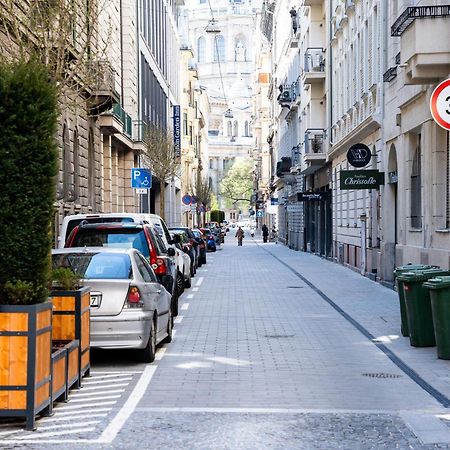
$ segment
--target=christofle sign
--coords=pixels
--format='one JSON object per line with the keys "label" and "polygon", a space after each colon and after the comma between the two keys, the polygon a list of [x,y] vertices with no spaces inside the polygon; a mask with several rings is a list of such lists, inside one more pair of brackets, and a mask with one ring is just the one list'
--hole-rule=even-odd
{"label": "christofle sign", "polygon": [[384,172],[380,172],[377,170],[341,170],[340,173],[340,190],[357,189],[378,189],[380,185],[384,185]]}

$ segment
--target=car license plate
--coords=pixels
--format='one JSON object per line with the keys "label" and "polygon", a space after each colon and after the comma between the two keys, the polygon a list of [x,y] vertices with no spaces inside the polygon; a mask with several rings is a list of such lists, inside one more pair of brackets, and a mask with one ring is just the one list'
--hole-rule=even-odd
{"label": "car license plate", "polygon": [[99,307],[101,303],[102,295],[101,293],[91,293],[90,296],[90,306],[93,307]]}

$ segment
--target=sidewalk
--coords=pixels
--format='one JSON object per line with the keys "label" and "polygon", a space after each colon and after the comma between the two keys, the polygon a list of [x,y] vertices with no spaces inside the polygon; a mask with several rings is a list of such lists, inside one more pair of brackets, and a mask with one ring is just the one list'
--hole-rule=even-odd
{"label": "sidewalk", "polygon": [[400,317],[398,293],[341,265],[311,254],[292,250],[282,245],[264,244],[259,240],[259,245],[293,268],[328,297],[355,321],[361,325],[381,343],[435,389],[450,399],[450,361],[437,359],[436,347],[418,348],[410,346],[409,339],[401,335],[400,328]]}

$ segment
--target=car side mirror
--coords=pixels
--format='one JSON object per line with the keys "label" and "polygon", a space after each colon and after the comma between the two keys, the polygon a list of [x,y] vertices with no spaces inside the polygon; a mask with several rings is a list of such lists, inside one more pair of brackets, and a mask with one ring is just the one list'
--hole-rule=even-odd
{"label": "car side mirror", "polygon": [[172,257],[175,256],[176,252],[175,254],[175,249],[171,247],[167,249],[167,252],[168,256]]}

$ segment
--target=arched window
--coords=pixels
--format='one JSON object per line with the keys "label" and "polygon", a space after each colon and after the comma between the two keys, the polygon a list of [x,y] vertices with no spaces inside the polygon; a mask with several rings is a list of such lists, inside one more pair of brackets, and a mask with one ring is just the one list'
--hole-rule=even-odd
{"label": "arched window", "polygon": [[227,136],[231,137],[232,135],[232,123],[233,122],[229,121],[227,123]]}
{"label": "arched window", "polygon": [[233,136],[237,136],[236,137],[240,134],[238,134],[239,130],[238,127],[238,123],[235,119],[234,124],[234,131]]}
{"label": "arched window", "polygon": [[218,61],[222,62],[225,61],[225,40],[224,36],[220,35],[216,35],[214,38],[214,62],[218,62]]}
{"label": "arched window", "polygon": [[421,137],[420,133],[417,137],[417,145],[412,163],[411,178],[411,193],[410,197],[411,203],[410,207],[411,219],[411,226],[414,228],[422,228],[422,219],[421,196],[421,143],[420,145]]}
{"label": "arched window", "polygon": [[245,121],[244,128],[244,136],[247,136],[245,137],[249,136],[249,125],[248,121]]}
{"label": "arched window", "polygon": [[243,35],[239,35],[235,37],[234,54],[234,60],[237,61],[245,61],[247,60],[246,49],[246,41],[244,36]]}
{"label": "arched window", "polygon": [[200,36],[197,41],[197,59],[199,63],[205,62],[206,60],[206,41],[204,37]]}

